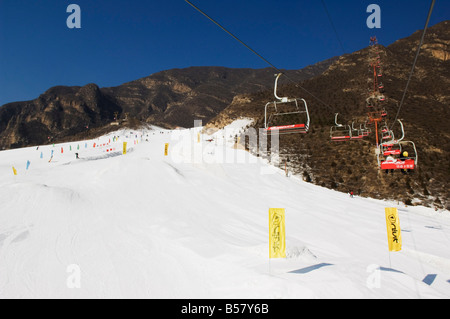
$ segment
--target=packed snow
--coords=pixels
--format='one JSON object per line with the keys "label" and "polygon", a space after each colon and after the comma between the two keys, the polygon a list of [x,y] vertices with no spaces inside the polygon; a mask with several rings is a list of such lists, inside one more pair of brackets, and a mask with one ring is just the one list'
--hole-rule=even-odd
{"label": "packed snow", "polygon": [[[201,134],[201,128],[186,130],[122,130],[94,140],[27,148],[0,152],[0,298],[249,298],[253,299],[292,298],[450,298],[450,213],[422,207],[407,207],[401,203],[354,197],[310,184],[295,176],[287,177],[284,171],[273,168],[265,157],[256,157],[235,146],[234,132],[220,131],[211,136]],[[268,212],[270,208],[286,208],[287,259],[269,259]],[[402,252],[388,252],[385,207],[398,207],[403,240]],[[229,126],[234,129],[247,125],[248,120]],[[123,142],[127,142],[127,154],[123,155]],[[168,142],[168,157],[163,153]]]}

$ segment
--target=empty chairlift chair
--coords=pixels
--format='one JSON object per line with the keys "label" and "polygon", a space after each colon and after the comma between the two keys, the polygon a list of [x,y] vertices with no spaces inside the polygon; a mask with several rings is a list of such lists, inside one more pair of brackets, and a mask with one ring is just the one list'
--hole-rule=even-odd
{"label": "empty chairlift chair", "polygon": [[350,126],[348,125],[343,125],[338,123],[338,113],[336,113],[335,118],[335,126],[331,127],[330,134],[331,141],[346,141],[351,140],[352,136],[352,130]]}
{"label": "empty chairlift chair", "polygon": [[265,134],[283,134],[306,133],[309,131],[310,122],[310,118],[307,104],[304,99],[283,97],[280,98],[277,94],[278,81],[282,74],[281,73],[276,76],[274,92],[274,95],[277,101],[267,103],[265,107]]}
{"label": "empty chairlift chair", "polygon": [[385,132],[382,131],[382,140],[385,141],[389,141],[394,139],[394,135],[392,131],[389,130]]}
{"label": "empty chairlift chair", "polygon": [[361,126],[361,131],[364,137],[368,137],[371,133],[371,129],[367,127],[367,120],[364,124],[364,128],[362,128],[362,123]]}
{"label": "empty chairlift chair", "polygon": [[360,140],[364,138],[363,132],[360,126],[360,129],[355,129],[354,124],[354,122],[352,122],[352,135],[351,139],[354,140]]}

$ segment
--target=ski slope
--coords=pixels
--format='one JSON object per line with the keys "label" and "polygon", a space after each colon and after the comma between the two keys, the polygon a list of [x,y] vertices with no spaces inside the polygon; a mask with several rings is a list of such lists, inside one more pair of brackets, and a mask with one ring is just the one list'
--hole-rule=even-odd
{"label": "ski slope", "polygon": [[[450,215],[448,211],[439,212],[423,207],[406,207],[396,203],[360,198],[351,198],[347,195],[306,183],[295,177],[287,178],[283,172],[268,165],[266,161],[234,148],[228,132],[217,132],[212,143],[209,136],[203,136],[197,144],[197,130],[178,131],[119,131],[95,140],[29,148],[0,152],[0,298],[274,298],[450,298]],[[268,208],[286,208],[287,259],[268,259]],[[403,251],[389,254],[384,207],[398,207],[403,237]],[[128,144],[128,153],[122,156],[122,144],[125,140]],[[164,156],[165,143],[169,143],[169,156]],[[112,142],[114,136],[120,136],[117,142]],[[49,163],[52,149],[55,157]],[[16,168],[18,175],[14,176],[12,166]]]}

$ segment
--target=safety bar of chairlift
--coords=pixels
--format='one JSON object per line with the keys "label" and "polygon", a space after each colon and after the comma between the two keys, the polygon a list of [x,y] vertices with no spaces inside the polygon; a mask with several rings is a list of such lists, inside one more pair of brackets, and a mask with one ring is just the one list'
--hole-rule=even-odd
{"label": "safety bar of chairlift", "polygon": [[[299,100],[303,102],[304,103],[305,111],[292,112],[284,113],[277,114],[280,115],[297,114],[306,113],[307,119],[306,123],[305,124],[306,131],[308,131],[310,126],[310,117],[308,108],[306,100],[302,99],[288,99],[287,102],[296,102]],[[276,109],[276,103],[278,102],[270,102],[266,104],[265,109],[265,129],[268,129],[267,120],[267,111],[268,107],[272,104],[274,104]]]}
{"label": "safety bar of chairlift", "polygon": [[296,111],[294,112],[278,113],[274,115],[280,116],[283,115],[298,114],[306,113],[306,111]]}

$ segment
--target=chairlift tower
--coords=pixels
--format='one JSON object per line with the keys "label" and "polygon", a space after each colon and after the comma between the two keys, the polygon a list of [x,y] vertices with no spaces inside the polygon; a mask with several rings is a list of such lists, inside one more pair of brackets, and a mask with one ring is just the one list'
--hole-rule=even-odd
{"label": "chairlift tower", "polygon": [[381,49],[378,43],[378,40],[375,36],[370,38],[369,55],[369,67],[370,73],[369,80],[370,86],[368,90],[368,96],[366,100],[366,104],[369,109],[368,115],[369,123],[375,125],[376,143],[378,149],[380,142],[379,141],[378,126],[379,124],[387,114],[387,113],[383,105],[386,98],[384,94],[384,85],[382,81],[383,74],[381,58]]}

